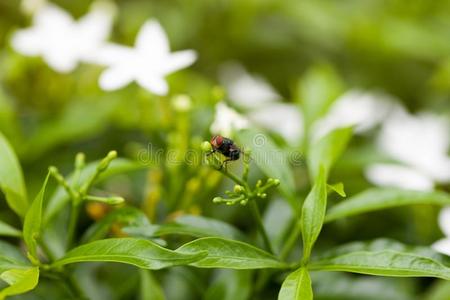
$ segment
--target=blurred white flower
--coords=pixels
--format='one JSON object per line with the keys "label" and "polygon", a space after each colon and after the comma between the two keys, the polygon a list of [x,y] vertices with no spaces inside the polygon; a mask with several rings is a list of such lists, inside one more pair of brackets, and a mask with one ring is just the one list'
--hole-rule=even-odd
{"label": "blurred white flower", "polygon": [[27,29],[19,30],[13,35],[11,43],[13,48],[17,51],[28,56],[42,56],[45,62],[56,71],[64,73],[69,72],[76,68],[79,62],[87,61],[89,62],[96,51],[104,42],[110,33],[114,11],[112,4],[104,2],[95,2],[90,12],[77,21],[74,20],[71,15],[62,9],[52,4],[46,4],[40,7],[34,16],[33,21],[33,26]]}
{"label": "blurred white flower", "polygon": [[439,215],[438,222],[440,227],[442,231],[445,235],[446,237],[434,243],[432,246],[433,249],[439,252],[447,255],[450,256],[450,207],[446,207],[441,210],[441,211]]}
{"label": "blurred white flower", "polygon": [[223,66],[220,73],[221,82],[226,88],[231,102],[236,106],[243,109],[245,113],[244,117],[254,124],[280,135],[288,142],[293,145],[300,144],[303,133],[303,120],[302,115],[298,106],[293,104],[283,103],[282,98],[263,78],[249,75],[243,67],[235,63],[228,63]]}
{"label": "blurred white flower", "polygon": [[215,117],[213,123],[211,124],[210,131],[214,134],[220,134],[226,136],[232,136],[232,132],[249,127],[249,121],[233,109],[228,106],[223,102],[216,103],[215,112]]}
{"label": "blurred white flower", "polygon": [[194,50],[187,50],[174,52],[170,52],[169,42],[166,34],[158,22],[154,20],[149,20],[143,25],[138,34],[134,48],[113,44],[109,44],[104,46],[97,56],[97,62],[109,66],[101,75],[99,82],[101,87],[105,90],[115,90],[123,87],[134,81],[147,90],[159,95],[164,95],[168,93],[168,87],[165,77],[169,74],[190,65],[195,62],[197,56]]}
{"label": "blurred white flower", "polygon": [[420,114],[416,116],[411,115],[401,108],[397,108],[386,120],[383,125],[377,141],[378,147],[386,155],[402,164],[402,166],[391,164],[379,164],[367,167],[366,175],[369,180],[377,185],[390,186],[420,190],[432,190],[435,182],[445,183],[450,181],[450,158],[447,153],[450,143],[450,129],[448,121],[441,117],[427,113]]}
{"label": "blurred white flower", "polygon": [[377,93],[373,93],[356,90],[350,90],[335,101],[330,108],[326,116],[313,124],[312,133],[313,131],[312,139],[317,140],[335,129],[344,127],[355,126],[354,133],[362,133],[371,129],[377,125],[387,116],[394,106],[394,102],[388,96]]}

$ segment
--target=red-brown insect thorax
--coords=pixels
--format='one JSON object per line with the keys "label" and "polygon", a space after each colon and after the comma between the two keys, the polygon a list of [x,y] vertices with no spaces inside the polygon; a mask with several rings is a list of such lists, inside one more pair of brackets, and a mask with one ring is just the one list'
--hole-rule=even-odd
{"label": "red-brown insect thorax", "polygon": [[212,137],[210,142],[213,147],[214,148],[218,148],[222,145],[223,141],[223,137],[219,135],[217,135]]}

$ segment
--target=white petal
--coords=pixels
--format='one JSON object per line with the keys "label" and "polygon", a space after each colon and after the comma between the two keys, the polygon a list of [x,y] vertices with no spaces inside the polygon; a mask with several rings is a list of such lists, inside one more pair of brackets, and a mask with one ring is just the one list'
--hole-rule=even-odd
{"label": "white petal", "polygon": [[210,127],[211,133],[216,134],[220,134],[226,136],[232,136],[233,132],[241,129],[248,128],[250,124],[248,120],[233,109],[228,106],[223,102],[216,103],[215,117],[213,122]]}
{"label": "white petal", "polygon": [[298,106],[292,104],[278,103],[272,103],[274,104],[269,104],[259,109],[256,109],[247,114],[247,117],[253,122],[266,129],[277,133],[282,136],[292,145],[300,145],[303,134],[303,118]]}
{"label": "white petal", "polygon": [[38,10],[38,11],[34,18],[34,26],[41,28],[51,28],[55,26],[67,26],[74,23],[72,16],[61,8],[52,4],[48,3]]}
{"label": "white petal", "polygon": [[446,255],[450,256],[450,239],[448,238],[446,239],[442,239],[436,242],[432,245],[432,248],[436,251]]}
{"label": "white petal", "polygon": [[83,39],[80,46],[84,47],[87,51],[91,51],[96,49],[100,44],[104,42],[110,33],[112,25],[112,21],[114,14],[114,7],[112,4],[104,3],[102,5],[98,4],[87,14],[80,19],[77,23],[77,34]]}
{"label": "white petal", "polygon": [[448,237],[450,237],[450,206],[442,209],[440,212],[438,220],[439,225],[444,234]]}
{"label": "white petal", "polygon": [[317,140],[324,136],[335,129],[344,127],[355,126],[355,133],[361,133],[369,130],[381,122],[384,118],[388,116],[389,111],[394,107],[393,101],[391,99],[384,95],[373,93],[364,92],[356,90],[351,90],[336,100],[330,108],[329,111],[325,117],[317,121],[313,126],[313,139]]}
{"label": "white petal", "polygon": [[[50,67],[56,71],[62,73],[67,73],[73,71],[77,67],[78,63],[76,53],[67,49],[53,49],[44,53],[43,54],[43,58]],[[66,51],[59,51],[64,50]]]}
{"label": "white petal", "polygon": [[153,93],[162,96],[167,94],[168,92],[168,87],[167,83],[163,77],[157,76],[150,74],[146,76],[140,76],[137,78],[137,82],[140,86]]}
{"label": "white petal", "polygon": [[119,89],[127,85],[133,81],[133,76],[132,72],[128,69],[124,67],[112,67],[102,72],[99,80],[99,84],[102,89],[107,91]]}
{"label": "white petal", "polygon": [[138,34],[136,41],[136,47],[140,52],[145,53],[150,56],[165,57],[170,51],[169,43],[167,36],[165,32],[157,20],[149,20],[142,26]]}
{"label": "white petal", "polygon": [[15,33],[12,38],[11,43],[12,47],[18,52],[24,54],[24,55],[35,56],[40,54],[42,50],[42,39],[39,35],[37,31],[33,29],[28,29],[24,30],[20,30]]}
{"label": "white petal", "polygon": [[167,74],[174,72],[178,70],[189,66],[195,62],[197,58],[197,55],[195,51],[191,50],[185,50],[181,51],[178,51],[170,54],[169,58],[167,59],[167,63],[162,66],[164,69],[164,73]]}
{"label": "white petal", "polygon": [[422,173],[411,168],[399,165],[387,164],[374,164],[365,169],[365,175],[368,180],[374,184],[379,186],[396,187],[411,190],[428,191],[432,190],[434,185],[432,179],[431,179]]}
{"label": "white petal", "polygon": [[236,106],[248,109],[253,108],[257,108],[265,104],[281,100],[281,96],[273,89],[267,81],[260,77],[250,75],[242,66],[236,63],[231,62],[223,65],[221,68],[219,76],[221,82],[226,88],[230,99]]}

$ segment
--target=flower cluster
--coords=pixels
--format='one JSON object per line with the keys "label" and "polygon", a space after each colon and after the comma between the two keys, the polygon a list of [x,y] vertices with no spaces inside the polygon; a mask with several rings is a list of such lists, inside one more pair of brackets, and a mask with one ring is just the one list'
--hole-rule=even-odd
{"label": "flower cluster", "polygon": [[115,8],[111,3],[99,1],[94,3],[89,13],[78,20],[74,20],[71,15],[59,7],[49,3],[41,4],[36,11],[33,20],[33,26],[26,29],[19,30],[12,36],[11,45],[17,51],[28,56],[41,56],[46,63],[57,72],[65,73],[73,71],[80,63],[87,63],[101,65],[106,67],[99,80],[100,87],[107,91],[119,89],[134,81],[143,88],[158,95],[164,95],[168,93],[168,86],[165,77],[169,74],[192,64],[196,59],[196,53],[190,50],[171,52],[167,35],[159,23],[155,20],[148,20],[142,27],[138,33],[134,48],[107,42],[112,27]]}

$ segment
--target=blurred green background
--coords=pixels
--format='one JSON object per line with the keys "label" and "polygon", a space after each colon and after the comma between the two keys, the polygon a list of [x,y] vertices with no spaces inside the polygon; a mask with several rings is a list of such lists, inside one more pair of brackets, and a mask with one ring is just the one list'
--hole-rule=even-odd
{"label": "blurred green background", "polygon": [[[324,76],[324,89],[329,84],[339,85],[341,91],[353,88],[381,91],[397,97],[412,112],[431,110],[450,116],[450,1],[406,0],[379,1],[375,0],[318,1],[268,0],[197,0],[173,1],[116,0],[118,11],[110,41],[132,45],[142,24],[150,17],[156,18],[167,32],[173,50],[195,49],[200,59],[191,67],[169,76],[170,95],[166,97],[154,96],[134,84],[115,92],[104,92],[98,87],[97,80],[102,68],[90,65],[81,65],[74,72],[62,75],[53,71],[39,58],[29,58],[15,52],[9,42],[14,31],[30,25],[32,19],[23,13],[19,0],[0,0],[0,130],[8,137],[20,158],[31,195],[35,194],[49,165],[57,165],[64,173],[71,169],[74,155],[82,150],[90,160],[97,159],[112,149],[118,150],[120,156],[135,158],[150,142],[155,149],[170,149],[176,146],[193,147],[209,137],[209,127],[214,115],[214,104],[222,98],[218,87],[218,71],[223,63],[236,60],[251,72],[265,77],[288,102],[299,103],[302,87],[311,73],[320,70],[332,77],[332,83]],[[366,216],[324,230],[320,247],[347,241],[387,235],[408,242],[428,245],[440,236],[435,220],[436,210],[425,211],[413,208],[413,221],[400,210]],[[390,299],[414,299],[429,289],[431,281],[424,279],[370,279],[340,273],[334,277],[318,275],[316,290],[321,299],[378,299],[375,291],[384,290],[392,292]],[[118,178],[111,184],[105,183],[105,189],[114,189],[138,207],[160,172],[171,175],[170,167],[154,166],[152,175],[142,171]],[[202,288],[186,281],[207,277],[202,270],[196,273],[180,268],[163,275],[180,284],[179,290],[185,293],[185,299],[196,299]],[[192,98],[193,108],[189,121],[188,135],[179,137],[180,116],[171,108],[171,96],[185,93]],[[334,174],[335,178],[345,182],[351,194],[368,186],[359,172],[351,169],[351,159],[346,161],[344,156],[343,168]],[[238,226],[246,228],[245,221],[235,221],[246,216],[232,209],[226,212],[213,211],[208,202],[219,188],[215,187],[199,196],[203,210],[209,215],[220,215],[224,219],[233,219]],[[85,15],[92,1],[80,0],[52,1],[77,17]],[[163,179],[165,185],[183,190],[191,177],[197,176],[200,168],[186,168],[177,179]],[[18,224],[2,202],[2,219]],[[124,300],[132,291],[123,290],[115,298]],[[369,280],[374,293],[364,289],[364,280]],[[303,192],[307,184],[298,178],[299,189]],[[361,224],[371,224],[363,231],[359,230]],[[109,278],[111,286],[121,279]],[[187,292],[181,288],[187,285],[193,291]],[[297,170],[300,179],[305,171]],[[181,193],[171,191],[174,198]],[[356,146],[364,142],[356,139]],[[433,299],[450,299],[445,296]],[[122,270],[130,267],[117,266]]]}

